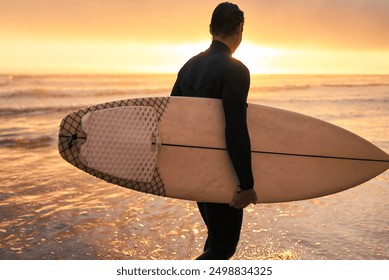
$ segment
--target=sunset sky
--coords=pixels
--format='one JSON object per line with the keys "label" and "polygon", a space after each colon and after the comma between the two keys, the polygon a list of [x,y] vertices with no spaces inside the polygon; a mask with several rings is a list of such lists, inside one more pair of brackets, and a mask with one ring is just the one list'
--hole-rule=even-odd
{"label": "sunset sky", "polygon": [[[209,46],[211,38],[208,30],[212,11],[220,1],[201,0],[193,1],[171,0],[145,0],[139,1],[123,0],[0,0],[0,74],[100,73],[169,72],[174,73],[191,57]],[[252,73],[356,74],[389,74],[389,0],[243,0],[235,1],[245,13],[246,18],[243,41],[235,56],[248,66]]]}

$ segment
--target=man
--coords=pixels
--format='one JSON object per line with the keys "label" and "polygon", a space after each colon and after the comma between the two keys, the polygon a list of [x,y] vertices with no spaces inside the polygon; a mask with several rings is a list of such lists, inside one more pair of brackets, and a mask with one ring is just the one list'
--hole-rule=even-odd
{"label": "man", "polygon": [[172,90],[171,96],[184,96],[222,99],[226,124],[225,132],[226,142],[229,155],[240,183],[230,204],[209,203],[197,202],[200,212],[208,230],[208,237],[205,244],[204,253],[196,259],[229,259],[235,253],[240,234],[243,216],[243,209],[251,203],[257,203],[257,196],[253,188],[254,184],[251,163],[251,148],[246,119],[247,107],[247,99],[250,83],[250,73],[246,66],[231,56],[241,43],[244,23],[244,14],[237,5],[225,2],[218,5],[213,12],[210,27],[210,32],[212,36],[212,44],[206,51],[199,54],[188,61],[179,72],[176,82]]}

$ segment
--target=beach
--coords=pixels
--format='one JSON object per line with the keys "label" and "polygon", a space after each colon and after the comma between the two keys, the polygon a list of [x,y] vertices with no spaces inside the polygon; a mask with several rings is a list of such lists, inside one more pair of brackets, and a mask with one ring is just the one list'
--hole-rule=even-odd
{"label": "beach", "polygon": [[[62,118],[72,111],[94,104],[123,99],[150,96],[168,96],[175,80],[175,75],[0,75],[0,260],[31,259],[96,259],[183,260],[192,259],[201,253],[206,236],[206,231],[195,202],[164,198],[137,192],[104,182],[73,167],[59,156],[57,148],[58,127]],[[240,243],[234,259],[307,259],[320,260],[359,259],[376,260],[389,259],[389,171],[359,186],[343,192],[324,197],[287,203],[251,205],[246,209]],[[357,134],[389,153],[389,75],[252,75],[249,102],[271,106],[306,114],[340,126]]]}

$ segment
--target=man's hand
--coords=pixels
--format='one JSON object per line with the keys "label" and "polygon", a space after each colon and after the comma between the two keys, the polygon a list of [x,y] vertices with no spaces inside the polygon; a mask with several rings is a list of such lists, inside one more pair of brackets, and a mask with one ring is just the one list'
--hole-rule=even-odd
{"label": "man's hand", "polygon": [[247,207],[250,203],[256,204],[256,203],[258,199],[256,193],[254,189],[242,190],[241,191],[239,187],[235,194],[230,205],[231,206],[235,208],[243,208]]}

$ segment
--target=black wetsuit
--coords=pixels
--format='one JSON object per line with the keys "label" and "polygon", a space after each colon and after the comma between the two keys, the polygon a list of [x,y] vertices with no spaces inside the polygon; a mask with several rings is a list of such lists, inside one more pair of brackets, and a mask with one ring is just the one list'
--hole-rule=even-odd
{"label": "black wetsuit", "polygon": [[[225,133],[228,152],[239,180],[242,190],[253,188],[254,183],[251,164],[251,148],[246,119],[247,111],[247,99],[250,83],[250,73],[246,66],[239,61],[231,57],[232,53],[228,46],[219,41],[213,41],[210,48],[189,60],[180,70],[171,94],[173,96],[184,96],[222,99],[226,123]],[[227,204],[207,203],[199,202],[198,205],[202,216],[208,229],[208,235],[203,254],[199,259],[229,259],[234,253],[239,240],[243,214],[243,210],[231,207]]]}

